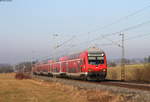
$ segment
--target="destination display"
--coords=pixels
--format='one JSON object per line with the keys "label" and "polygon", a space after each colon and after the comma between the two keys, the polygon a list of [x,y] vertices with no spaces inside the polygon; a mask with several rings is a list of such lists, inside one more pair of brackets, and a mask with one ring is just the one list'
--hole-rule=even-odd
{"label": "destination display", "polygon": [[98,57],[94,56],[91,56],[87,58],[90,60],[104,60],[104,57],[100,56],[101,57],[97,56]]}
{"label": "destination display", "polygon": [[88,56],[104,56],[104,54],[96,53],[89,53]]}

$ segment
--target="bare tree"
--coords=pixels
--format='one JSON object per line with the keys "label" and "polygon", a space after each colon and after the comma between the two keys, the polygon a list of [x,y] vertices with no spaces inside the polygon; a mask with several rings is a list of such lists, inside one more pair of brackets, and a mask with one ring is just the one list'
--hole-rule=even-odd
{"label": "bare tree", "polygon": [[32,67],[32,63],[30,62],[22,62],[20,63],[15,66],[15,70],[18,72],[31,72]]}
{"label": "bare tree", "polygon": [[13,68],[14,67],[8,64],[0,64],[0,73],[7,73],[14,72]]}

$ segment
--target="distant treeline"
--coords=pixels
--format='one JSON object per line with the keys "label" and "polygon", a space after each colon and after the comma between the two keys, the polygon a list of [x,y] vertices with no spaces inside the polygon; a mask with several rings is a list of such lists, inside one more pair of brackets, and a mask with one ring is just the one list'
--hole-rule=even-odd
{"label": "distant treeline", "polygon": [[19,63],[13,66],[9,64],[0,64],[0,73],[4,73],[17,72],[31,72],[32,68],[32,63],[30,62],[23,62]]}
{"label": "distant treeline", "polygon": [[[139,58],[135,59],[137,58],[131,59],[126,59],[128,58],[124,59],[124,62],[126,65],[135,64],[150,63],[150,56],[148,56],[144,58]],[[116,59],[114,60],[108,60],[108,66],[110,67],[114,67],[121,64],[121,59]]]}
{"label": "distant treeline", "polygon": [[146,57],[145,56],[144,60],[146,63],[150,63],[150,56]]}
{"label": "distant treeline", "polygon": [[20,63],[15,66],[15,70],[18,72],[31,72],[32,68],[32,62],[22,62]]}
{"label": "distant treeline", "polygon": [[0,73],[7,73],[14,72],[13,66],[12,66],[8,64],[0,64]]}

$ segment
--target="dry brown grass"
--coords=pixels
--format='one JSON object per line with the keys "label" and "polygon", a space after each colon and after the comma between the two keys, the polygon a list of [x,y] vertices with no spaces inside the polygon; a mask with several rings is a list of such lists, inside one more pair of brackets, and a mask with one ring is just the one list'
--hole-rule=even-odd
{"label": "dry brown grass", "polygon": [[124,97],[117,95],[104,91],[92,90],[88,90],[82,89],[75,87],[58,83],[50,82],[45,82],[42,80],[34,80],[28,79],[24,80],[17,80],[14,78],[15,74],[0,74],[0,102],[128,102],[126,101],[125,101]]}
{"label": "dry brown grass", "polygon": [[[127,65],[125,66],[126,80],[129,81],[133,81],[131,80],[138,81],[150,81],[149,77],[150,79],[150,73],[149,75],[150,71],[150,64],[137,64],[135,65]],[[108,69],[107,79],[118,80],[122,79],[121,78],[121,67],[119,66],[115,67],[109,68]]]}

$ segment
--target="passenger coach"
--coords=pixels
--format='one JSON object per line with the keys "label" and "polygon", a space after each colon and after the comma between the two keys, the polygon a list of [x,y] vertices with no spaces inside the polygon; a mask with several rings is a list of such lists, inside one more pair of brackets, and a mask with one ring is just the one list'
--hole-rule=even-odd
{"label": "passenger coach", "polygon": [[107,72],[107,67],[106,54],[100,49],[93,47],[94,48],[90,48],[82,52],[59,58],[58,61],[50,61],[46,63],[41,63],[35,64],[32,70],[34,74],[42,75],[46,75],[60,77],[65,77],[81,79],[88,80],[104,80],[106,76]]}

